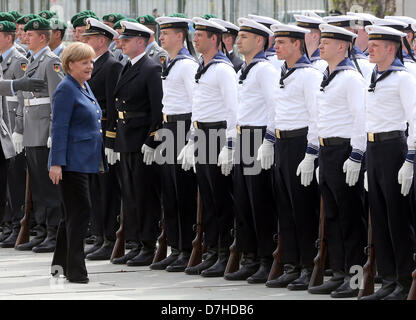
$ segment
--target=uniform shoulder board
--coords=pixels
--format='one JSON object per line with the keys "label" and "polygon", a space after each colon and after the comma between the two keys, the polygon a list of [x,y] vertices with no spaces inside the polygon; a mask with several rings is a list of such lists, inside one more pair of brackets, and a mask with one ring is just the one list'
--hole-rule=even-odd
{"label": "uniform shoulder board", "polygon": [[27,69],[27,64],[25,61],[24,63],[20,63],[20,66],[23,71],[26,71]]}
{"label": "uniform shoulder board", "polygon": [[54,63],[53,67],[54,71],[58,73],[59,72],[61,71],[61,65],[58,63]]}

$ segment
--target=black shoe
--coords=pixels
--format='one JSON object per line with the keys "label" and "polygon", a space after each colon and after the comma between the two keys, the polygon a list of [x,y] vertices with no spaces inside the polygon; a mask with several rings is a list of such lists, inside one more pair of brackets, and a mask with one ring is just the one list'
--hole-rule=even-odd
{"label": "black shoe", "polygon": [[68,281],[72,283],[87,284],[89,282],[89,278],[77,279],[75,279],[67,278]]}
{"label": "black shoe", "polygon": [[94,244],[96,241],[97,236],[96,235],[92,235],[88,237],[86,237],[85,242],[87,244]]}
{"label": "black shoe", "polygon": [[342,285],[333,291],[331,292],[330,296],[333,298],[348,298],[357,297],[359,292],[359,288],[353,289],[351,287],[350,282],[351,278],[350,276],[346,276]]}
{"label": "black shoe", "polygon": [[139,254],[132,259],[127,261],[127,266],[147,266],[151,265],[154,258],[156,248],[155,247],[143,246],[143,248],[141,249]]}
{"label": "black shoe", "polygon": [[198,275],[204,270],[209,268],[214,265],[218,257],[217,250],[215,249],[208,249],[208,250],[205,257],[206,257],[201,263],[197,265],[192,267],[188,267],[185,269],[185,273],[189,275]]}
{"label": "black shoe", "polygon": [[397,284],[395,290],[391,293],[382,299],[383,300],[407,300],[408,295],[410,290],[410,287],[405,287],[400,284]]}
{"label": "black shoe", "polygon": [[127,241],[125,245],[125,249],[133,249],[141,245],[138,242],[134,241]]}
{"label": "black shoe", "polygon": [[57,226],[49,226],[48,228],[47,235],[46,239],[43,242],[36,246],[32,248],[32,251],[36,253],[45,253],[54,252],[56,246]]}
{"label": "black shoe", "polygon": [[301,273],[300,277],[295,280],[289,284],[288,283],[287,289],[294,291],[296,291],[307,290],[308,288],[312,273],[312,270],[307,268],[303,268],[301,271]]}
{"label": "black shoe", "polygon": [[115,258],[111,260],[111,263],[116,264],[125,264],[130,260],[137,256],[140,252],[140,248],[137,248],[130,250],[128,253],[118,258]]}
{"label": "black shoe", "polygon": [[290,264],[285,264],[284,267],[284,272],[281,276],[277,278],[266,282],[266,286],[272,288],[283,288],[287,287],[290,283],[296,280],[300,276],[300,272],[299,268],[294,265]]}
{"label": "black shoe", "polygon": [[331,279],[325,282],[321,285],[312,287],[308,289],[308,292],[312,294],[330,294],[337,289],[344,283],[344,279],[345,275],[343,272],[334,271],[333,273],[334,275]]}
{"label": "black shoe", "polygon": [[[90,236],[95,238],[95,242],[94,242],[92,247],[86,250],[85,251],[84,253],[86,256],[98,250],[103,246],[104,240],[102,236]],[[86,242],[87,244],[87,241]]]}
{"label": "black shoe", "polygon": [[4,224],[2,232],[0,235],[0,242],[2,242],[8,238],[11,234],[12,232],[12,228],[11,224],[7,222],[7,223]]}
{"label": "black shoe", "polygon": [[86,259],[91,260],[110,260],[114,246],[115,242],[113,241],[105,240],[101,248],[91,253],[86,256]]}
{"label": "black shoe", "polygon": [[187,267],[190,257],[191,253],[189,252],[182,251],[179,255],[177,259],[172,263],[166,267],[166,271],[169,272],[184,272]]}
{"label": "black shoe", "polygon": [[386,297],[392,293],[395,289],[396,287],[396,283],[393,276],[386,278],[382,280],[382,284],[381,288],[374,293],[370,295],[359,298],[359,300],[380,300]]}
{"label": "black shoe", "polygon": [[324,276],[327,277],[332,277],[333,275],[332,269],[325,269],[324,272]]}
{"label": "black shoe", "polygon": [[173,263],[178,259],[180,252],[179,250],[175,248],[171,248],[171,254],[164,259],[158,262],[150,264],[150,269],[155,270],[165,270],[169,265]]}
{"label": "black shoe", "polygon": [[16,250],[23,251],[28,251],[32,250],[32,248],[41,244],[45,239],[45,237],[39,237],[37,236],[28,242],[23,244],[21,244],[15,247]]}
{"label": "black shoe", "polygon": [[219,248],[218,258],[214,265],[202,271],[201,272],[201,276],[206,277],[223,277],[227,264],[229,256],[229,249],[227,248]]}
{"label": "black shoe", "polygon": [[247,282],[251,284],[262,283],[266,283],[270,272],[273,260],[271,259],[264,259],[262,258],[260,263],[260,267],[258,269],[256,273],[255,273],[247,279]]}
{"label": "black shoe", "polygon": [[12,248],[14,247],[18,237],[19,231],[20,230],[13,230],[13,231],[9,236],[8,238],[1,242],[0,243],[0,247],[5,248]]}
{"label": "black shoe", "polygon": [[243,254],[243,255],[240,269],[235,272],[232,273],[228,273],[224,275],[224,279],[232,281],[246,280],[251,276],[256,273],[257,270],[259,269],[260,263],[256,256],[257,255],[252,253]]}

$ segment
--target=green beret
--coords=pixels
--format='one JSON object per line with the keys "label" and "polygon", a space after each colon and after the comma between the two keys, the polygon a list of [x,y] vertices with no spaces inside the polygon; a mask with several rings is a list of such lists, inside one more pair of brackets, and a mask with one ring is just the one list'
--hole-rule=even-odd
{"label": "green beret", "polygon": [[0,12],[0,21],[7,21],[14,22],[16,21],[15,17],[11,14],[6,12]]}
{"label": "green beret", "polygon": [[112,13],[103,16],[102,20],[108,22],[115,23],[121,20],[126,18],[125,16],[119,13]]}
{"label": "green beret", "polygon": [[26,31],[37,30],[51,30],[51,28],[50,21],[41,17],[39,17],[29,21],[25,26],[24,29],[25,33]]}
{"label": "green beret", "polygon": [[217,16],[212,14],[205,14],[201,16],[203,18],[207,20],[209,20],[211,18],[217,18]]}
{"label": "green beret", "polygon": [[10,13],[15,19],[16,20],[20,18],[21,16],[22,18],[22,14],[20,12],[14,10],[7,12]]}
{"label": "green beret", "polygon": [[18,24],[27,24],[30,20],[34,19],[39,18],[39,16],[35,14],[28,14],[26,15],[25,15],[19,18],[16,22]]}
{"label": "green beret", "polygon": [[98,18],[94,12],[90,10],[85,10],[83,11],[82,11],[76,14],[72,17],[70,21],[72,25],[76,19],[77,20],[81,15],[88,15],[95,18],[97,17],[98,20]]}
{"label": "green beret", "polygon": [[137,23],[137,20],[130,18],[126,18],[122,19],[116,22],[113,27],[114,30],[121,29],[122,29],[121,22],[122,21],[128,21],[132,22]]}
{"label": "green beret", "polygon": [[185,18],[187,18],[187,16],[185,14],[181,13],[172,13],[174,14],[170,14],[169,17]]}
{"label": "green beret", "polygon": [[57,15],[56,12],[47,10],[43,10],[45,11],[41,11],[38,15],[42,17],[43,18],[48,19],[48,20]]}
{"label": "green beret", "polygon": [[141,16],[137,17],[136,22],[138,22],[144,25],[157,25],[157,23],[154,17],[155,16],[149,15],[143,15],[145,16]]}
{"label": "green beret", "polygon": [[94,13],[93,15],[88,13],[84,14],[79,15],[77,19],[72,23],[73,27],[74,28],[82,26],[86,26],[87,24],[86,20],[91,17],[96,19],[99,20],[99,19]]}
{"label": "green beret", "polygon": [[48,21],[50,21],[51,29],[54,30],[66,30],[67,28],[67,23],[66,25],[65,21],[57,19],[58,18],[52,18]]}
{"label": "green beret", "polygon": [[0,32],[14,32],[16,31],[16,27],[15,23],[8,21],[0,21]]}

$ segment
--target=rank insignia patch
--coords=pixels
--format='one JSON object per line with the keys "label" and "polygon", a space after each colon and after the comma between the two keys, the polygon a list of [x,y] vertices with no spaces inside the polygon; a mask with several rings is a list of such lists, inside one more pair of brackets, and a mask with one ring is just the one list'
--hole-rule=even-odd
{"label": "rank insignia patch", "polygon": [[163,65],[165,63],[166,57],[164,56],[160,56],[160,61]]}
{"label": "rank insignia patch", "polygon": [[27,69],[27,63],[21,63],[21,69],[24,71],[28,70]]}
{"label": "rank insignia patch", "polygon": [[60,72],[61,68],[60,64],[54,64],[53,68],[55,72]]}

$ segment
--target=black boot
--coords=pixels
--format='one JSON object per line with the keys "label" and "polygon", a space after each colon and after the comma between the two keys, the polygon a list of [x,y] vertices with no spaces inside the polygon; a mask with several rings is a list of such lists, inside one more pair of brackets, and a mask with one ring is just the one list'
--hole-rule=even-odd
{"label": "black boot", "polygon": [[288,285],[287,289],[294,291],[296,291],[307,290],[308,288],[312,273],[313,269],[311,268],[302,268],[301,272],[300,277],[295,280]]}
{"label": "black boot", "polygon": [[92,244],[96,243],[97,236],[95,235],[89,235],[91,236],[87,236],[85,239],[85,243],[88,244]]}
{"label": "black boot", "polygon": [[102,246],[104,242],[104,238],[101,236],[94,236],[95,240],[95,243],[94,241],[93,246],[86,250],[85,251],[84,253],[86,256],[100,249]]}
{"label": "black boot", "polygon": [[187,267],[191,254],[190,252],[186,251],[182,251],[179,255],[176,261],[175,261],[168,266],[167,265],[166,271],[171,272],[184,272]]}
{"label": "black boot", "polygon": [[110,260],[114,247],[115,243],[116,242],[105,239],[103,244],[101,248],[91,253],[86,256],[86,259],[91,260]]}
{"label": "black boot", "polygon": [[218,252],[216,248],[208,248],[205,258],[201,263],[197,265],[192,267],[188,267],[185,269],[185,273],[189,275],[196,275],[200,274],[203,270],[207,269],[214,265],[218,257]]}
{"label": "black boot", "polygon": [[154,263],[153,262],[150,266],[150,269],[155,270],[164,270],[171,264],[175,262],[178,258],[180,254],[180,251],[177,249],[172,247],[171,250],[171,254],[164,259],[158,262]]}
{"label": "black boot", "polygon": [[321,285],[309,288],[308,292],[312,294],[330,294],[344,283],[345,272],[341,271],[335,271],[334,269],[333,273],[333,277],[329,280],[325,282]]}
{"label": "black boot", "polygon": [[251,284],[262,283],[266,283],[270,272],[273,261],[273,257],[267,258],[264,257],[260,259],[260,266],[257,271],[256,273],[255,273],[247,279],[247,282]]}
{"label": "black boot", "polygon": [[151,265],[155,255],[156,247],[154,243],[147,243],[143,242],[143,246],[140,251],[140,252],[137,256],[132,259],[127,261],[127,266],[147,266]]}
{"label": "black boot", "polygon": [[5,248],[12,248],[14,247],[20,231],[20,224],[13,226],[13,230],[9,236],[9,237],[4,240],[5,241],[0,242],[0,247]]}
{"label": "black boot", "polygon": [[135,257],[140,253],[141,247],[138,246],[136,247],[128,252],[128,253],[118,258],[115,258],[111,260],[111,263],[116,264],[126,264],[127,262]]}
{"label": "black boot", "polygon": [[125,248],[126,249],[134,249],[142,245],[139,242],[130,240],[128,241],[126,241]]}
{"label": "black boot", "polygon": [[0,235],[0,242],[2,242],[8,238],[11,234],[12,233],[12,229],[11,224],[7,222],[7,223],[4,224],[2,232]]}
{"label": "black boot", "polygon": [[43,242],[36,246],[32,248],[32,251],[36,253],[43,253],[54,252],[56,245],[57,226],[48,226],[48,230],[46,239]]}
{"label": "black boot", "polygon": [[201,272],[201,276],[206,277],[223,277],[227,264],[229,256],[229,249],[227,248],[219,248],[218,258],[214,265],[202,271]]}
{"label": "black boot", "polygon": [[243,255],[240,269],[235,272],[231,273],[228,273],[224,275],[224,279],[232,281],[245,280],[254,274],[255,274],[258,269],[259,269],[260,263],[255,253],[248,253]]}
{"label": "black boot", "polygon": [[386,276],[388,277],[383,277],[382,282],[382,284],[381,288],[374,293],[370,295],[361,297],[359,300],[380,300],[386,297],[392,293],[395,290],[396,286],[395,277],[393,276]]}
{"label": "black boot", "polygon": [[351,288],[350,279],[351,281],[351,277],[352,276],[348,275],[344,278],[344,281],[342,285],[333,291],[331,292],[330,296],[333,298],[348,298],[357,297],[359,292],[358,288],[355,289]]}
{"label": "black boot", "polygon": [[276,279],[270,280],[266,282],[266,286],[272,288],[283,288],[287,287],[290,283],[297,279],[300,275],[300,268],[292,264],[285,264],[284,267],[284,272],[281,276]]}
{"label": "black boot", "polygon": [[399,283],[397,283],[395,290],[391,293],[382,299],[383,300],[407,300],[408,295],[410,290],[410,285],[406,286],[404,286]]}
{"label": "black boot", "polygon": [[33,239],[26,243],[16,246],[15,249],[21,251],[28,251],[32,250],[32,248],[41,244],[46,238],[46,228],[42,225],[37,225],[36,228],[36,235]]}

